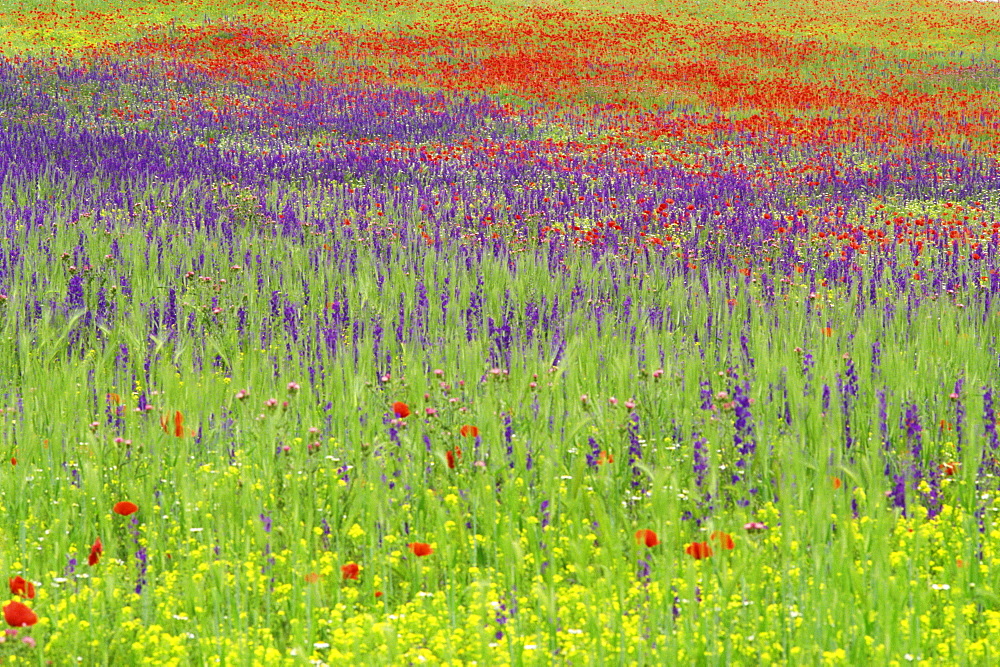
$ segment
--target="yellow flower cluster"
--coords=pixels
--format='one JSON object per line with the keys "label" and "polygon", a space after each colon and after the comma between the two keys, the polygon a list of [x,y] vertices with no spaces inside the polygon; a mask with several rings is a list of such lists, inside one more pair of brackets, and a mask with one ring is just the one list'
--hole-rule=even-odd
{"label": "yellow flower cluster", "polygon": [[[985,505],[982,538],[971,543],[967,536],[978,533],[978,510],[944,502],[935,518],[916,504],[908,515],[874,503],[860,489],[818,509],[767,502],[747,517],[767,529],[743,532],[716,516],[695,538],[707,541],[718,527],[733,531],[734,547],[697,560],[684,552],[695,528],[677,521],[625,524],[600,503],[604,470],[582,484],[569,474],[556,481],[541,502],[520,478],[509,480],[511,512],[502,505],[492,480],[449,483],[415,492],[400,502],[393,496],[372,499],[397,527],[390,530],[347,510],[329,526],[300,520],[275,523],[258,511],[235,511],[211,500],[261,485],[255,496],[271,507],[280,505],[281,493],[260,483],[262,472],[252,465],[214,467],[200,463],[191,473],[203,494],[190,502],[165,498],[145,510],[134,526],[107,511],[99,517],[106,550],[100,565],[88,569],[77,561],[74,571],[50,569],[42,576],[32,605],[41,618],[33,630],[47,655],[138,664],[395,664],[486,665],[723,663],[737,665],[784,663],[830,665],[991,663],[1000,631],[998,568],[1000,530],[992,521],[996,502]],[[69,534],[70,524],[60,516],[48,519],[43,508],[29,510],[23,535],[39,535],[11,564],[11,571],[35,571],[28,559],[54,535]],[[649,547],[632,539],[636,529],[655,527],[658,541]],[[397,526],[421,519],[436,530],[408,533]],[[89,501],[83,489],[69,487],[63,497],[80,504]],[[137,549],[145,550],[142,592],[134,592],[140,572]],[[433,553],[418,558],[408,545],[427,543]],[[668,503],[665,491],[653,489],[648,504]],[[85,544],[62,547],[81,562]],[[290,472],[280,477],[288,490],[300,476]],[[348,488],[371,493],[369,481]],[[855,517],[848,502],[866,510]],[[95,492],[111,494],[107,482]],[[0,548],[13,554],[9,539]]]}

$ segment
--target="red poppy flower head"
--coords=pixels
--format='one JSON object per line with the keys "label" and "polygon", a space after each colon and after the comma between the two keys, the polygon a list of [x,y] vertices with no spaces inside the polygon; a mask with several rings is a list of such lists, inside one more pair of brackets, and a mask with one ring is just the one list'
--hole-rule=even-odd
{"label": "red poppy flower head", "polygon": [[407,404],[401,401],[393,402],[392,408],[393,412],[397,418],[403,419],[410,415],[410,410]]}
{"label": "red poppy flower head", "polygon": [[383,596],[383,592],[381,591],[375,591],[374,596],[375,598],[379,598]]}
{"label": "red poppy flower head", "polygon": [[719,547],[728,550],[734,549],[735,545],[733,538],[730,534],[720,531],[714,531],[710,536],[711,540],[717,543]]}
{"label": "red poppy flower head", "polygon": [[843,484],[842,480],[838,477],[835,476],[831,478],[832,487],[836,490],[841,488]]}
{"label": "red poppy flower head", "polygon": [[714,552],[707,542],[693,542],[686,547],[685,552],[697,560],[710,557]]}
{"label": "red poppy flower head", "polygon": [[479,433],[478,427],[471,425],[463,425],[460,429],[460,434],[464,437],[473,438],[478,437]]}
{"label": "red poppy flower head", "polygon": [[598,465],[605,464],[613,463],[614,459],[612,454],[605,450],[602,450],[599,454],[597,460]]}
{"label": "red poppy flower head", "polygon": [[951,462],[946,462],[938,466],[939,470],[946,476],[954,476],[957,471],[958,466],[957,463]]}
{"label": "red poppy flower head", "polygon": [[26,605],[17,601],[12,601],[3,607],[5,621],[12,627],[22,627],[34,625],[38,620],[37,615]]}
{"label": "red poppy flower head", "polygon": [[418,543],[414,542],[407,545],[414,555],[420,557],[429,555],[433,553],[433,551],[430,545],[425,543]]}
{"label": "red poppy flower head", "polygon": [[461,449],[457,448],[457,447],[452,450],[448,450],[445,454],[447,463],[447,466],[451,469],[455,469],[457,462],[461,457]]}
{"label": "red poppy flower head", "polygon": [[658,536],[653,530],[645,529],[640,529],[635,534],[636,541],[640,546],[644,543],[646,547],[653,547],[659,544]]}
{"label": "red poppy flower head", "polygon": [[[172,417],[169,415],[161,415],[161,427],[165,433],[172,434],[177,437],[184,437],[184,428],[183,423],[184,419],[183,415],[180,411],[176,411]],[[173,424],[170,423],[172,420]]]}
{"label": "red poppy flower head", "polygon": [[348,579],[357,580],[359,576],[360,569],[358,563],[349,563],[341,567],[343,579],[348,580]]}
{"label": "red poppy flower head", "polygon": [[138,506],[130,501],[120,501],[114,505],[113,510],[115,513],[123,516],[128,516],[138,511]]}
{"label": "red poppy flower head", "polygon": [[88,558],[88,563],[91,567],[97,564],[103,551],[103,546],[100,538],[97,538],[91,548]]}
{"label": "red poppy flower head", "polygon": [[305,581],[308,583],[315,583],[319,581],[321,577],[318,573],[314,572],[310,572],[305,575]]}
{"label": "red poppy flower head", "polygon": [[18,595],[27,598],[34,598],[35,594],[34,584],[20,576],[17,576],[9,579],[9,587],[12,595]]}

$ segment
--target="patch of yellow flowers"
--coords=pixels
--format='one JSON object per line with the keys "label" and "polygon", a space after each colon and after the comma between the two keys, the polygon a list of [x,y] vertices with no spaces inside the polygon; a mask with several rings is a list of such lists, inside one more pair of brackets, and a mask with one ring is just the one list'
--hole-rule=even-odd
{"label": "patch of yellow flowers", "polygon": [[[121,664],[244,664],[263,665],[418,664],[453,665],[642,664],[896,664],[901,665],[992,664],[997,656],[996,637],[1000,635],[1000,600],[996,579],[1000,529],[987,523],[987,533],[973,545],[968,536],[977,532],[978,518],[964,508],[945,504],[933,520],[917,506],[907,518],[886,510],[884,517],[831,515],[825,542],[817,545],[807,510],[765,505],[754,517],[771,528],[758,534],[736,535],[736,548],[696,561],[680,549],[613,550],[604,525],[596,533],[589,521],[558,517],[546,526],[526,520],[505,546],[450,519],[441,522],[432,557],[414,559],[405,546],[412,536],[383,534],[382,562],[361,562],[361,580],[343,579],[340,568],[352,559],[349,554],[314,550],[306,539],[320,536],[306,525],[283,545],[263,553],[255,521],[246,522],[247,553],[217,552],[202,532],[183,532],[175,520],[143,524],[142,545],[173,544],[171,561],[151,559],[146,590],[134,594],[136,562],[108,557],[90,572],[47,573],[32,604],[41,618],[33,631],[48,655],[80,657],[85,664],[104,655]],[[471,552],[509,547],[504,567],[468,564]],[[351,549],[375,537],[355,521],[341,527]],[[439,493],[444,508],[457,507],[459,497],[446,490]],[[544,552],[533,546],[544,537]]]}

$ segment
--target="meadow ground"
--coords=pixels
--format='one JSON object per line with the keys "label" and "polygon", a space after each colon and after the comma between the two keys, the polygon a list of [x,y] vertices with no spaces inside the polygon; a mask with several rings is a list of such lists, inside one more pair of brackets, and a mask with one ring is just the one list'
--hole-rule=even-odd
{"label": "meadow ground", "polygon": [[0,9],[0,570],[10,579],[0,659],[27,665],[649,664],[990,665],[1000,660],[1000,437],[997,432],[1000,280],[1000,18],[993,4],[928,0],[779,2],[391,2],[283,2],[22,1]]}

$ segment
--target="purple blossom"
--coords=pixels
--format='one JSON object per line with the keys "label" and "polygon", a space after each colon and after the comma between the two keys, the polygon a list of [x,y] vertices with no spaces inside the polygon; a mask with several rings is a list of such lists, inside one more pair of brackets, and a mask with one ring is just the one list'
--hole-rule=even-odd
{"label": "purple blossom", "polygon": [[634,490],[639,490],[642,483],[642,473],[637,464],[642,458],[642,449],[639,434],[639,414],[632,412],[629,417],[629,425],[628,429],[629,447],[628,451],[632,477],[631,485]]}

